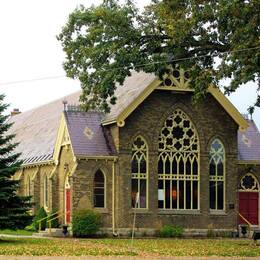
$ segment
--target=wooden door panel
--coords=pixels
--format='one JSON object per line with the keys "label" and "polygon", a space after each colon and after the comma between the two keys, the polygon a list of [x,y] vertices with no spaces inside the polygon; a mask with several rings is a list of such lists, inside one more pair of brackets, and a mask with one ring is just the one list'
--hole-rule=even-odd
{"label": "wooden door panel", "polygon": [[[258,223],[258,196],[259,196],[257,192],[239,192],[239,212],[252,224],[257,225]],[[239,220],[239,224],[244,224],[246,223],[240,216]]]}
{"label": "wooden door panel", "polygon": [[70,189],[66,189],[66,223],[68,224],[70,223],[71,215],[70,213],[71,209],[71,193]]}

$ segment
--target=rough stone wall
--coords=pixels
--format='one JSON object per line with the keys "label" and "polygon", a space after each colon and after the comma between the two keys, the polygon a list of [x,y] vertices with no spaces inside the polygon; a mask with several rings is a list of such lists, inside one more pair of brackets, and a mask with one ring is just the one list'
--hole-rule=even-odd
{"label": "rough stone wall", "polygon": [[[76,172],[72,175],[73,191],[73,206],[72,204],[73,211],[77,210],[86,209],[93,209],[101,213],[102,217],[103,227],[111,228],[112,224],[112,166],[113,162],[110,160],[93,160],[79,160]],[[93,208],[93,190],[94,176],[97,170],[101,170],[105,177],[105,188],[106,206],[104,209],[98,208]]]}
{"label": "rough stone wall", "polygon": [[[70,175],[76,163],[74,160],[74,158],[70,145],[65,145],[67,146],[62,146],[60,153],[59,161],[59,165],[57,166],[56,173],[55,186],[56,188],[54,194],[55,194],[55,198],[53,201],[55,205],[55,207],[63,213],[65,212],[65,200],[64,202],[65,196],[65,182],[67,175]],[[73,183],[71,177],[69,177],[69,181],[71,189],[71,193],[73,197]],[[64,218],[63,216],[60,220],[61,223],[64,223]],[[72,201],[72,196],[71,198],[71,203]]]}
{"label": "rough stone wall", "polygon": [[[145,138],[149,147],[149,207],[148,211],[140,210],[138,214],[136,223],[138,228],[159,228],[163,225],[169,223],[181,225],[186,228],[208,228],[209,224],[213,224],[213,228],[225,228],[229,229],[236,228],[237,218],[235,211],[229,208],[229,204],[235,204],[235,209],[237,209],[237,131],[238,127],[233,120],[215,99],[209,94],[204,102],[194,105],[192,102],[192,95],[186,92],[185,94],[156,90],[127,118],[125,127],[119,129],[119,136],[120,140],[119,149],[119,160],[117,182],[117,224],[119,228],[130,228],[133,220],[133,211],[131,208],[131,146],[135,137],[140,134]],[[198,133],[200,144],[200,210],[190,212],[170,213],[162,210],[158,210],[157,191],[157,170],[158,136],[165,121],[173,112],[177,108],[181,109],[189,116],[196,128]],[[226,211],[222,214],[216,215],[211,214],[209,208],[209,152],[211,141],[217,136],[224,144],[226,151]]]}
{"label": "rough stone wall", "polygon": [[[22,173],[20,180],[19,194],[23,196],[28,196],[28,177],[30,177],[30,183],[31,183],[30,187],[32,199],[32,201],[34,205],[32,209],[32,213],[35,214],[39,208],[44,206],[44,187],[43,182],[45,174],[50,175],[54,168],[54,165],[43,165],[41,166],[36,166],[28,168],[23,168]],[[52,180],[50,180],[49,183],[49,207],[45,209],[50,212],[52,209],[53,202],[52,185]]]}

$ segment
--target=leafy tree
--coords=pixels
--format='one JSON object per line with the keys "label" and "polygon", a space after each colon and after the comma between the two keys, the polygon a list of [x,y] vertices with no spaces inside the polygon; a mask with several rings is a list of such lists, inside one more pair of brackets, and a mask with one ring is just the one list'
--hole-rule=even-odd
{"label": "leafy tree", "polygon": [[0,95],[0,229],[6,228],[15,229],[20,229],[25,227],[30,223],[32,218],[27,211],[31,208],[30,197],[21,197],[17,195],[17,191],[19,183],[20,182],[12,179],[12,178],[21,165],[22,162],[18,159],[20,154],[15,153],[16,143],[12,143],[14,135],[8,135],[7,132],[10,128],[13,125],[7,122],[8,116],[3,115],[3,113],[6,109],[9,106],[3,103],[4,95]]}
{"label": "leafy tree", "polygon": [[117,84],[122,84],[127,76],[131,75],[132,70],[138,71],[153,72],[160,76],[167,71],[167,66],[181,67],[189,71],[192,86],[195,90],[195,98],[200,98],[204,96],[208,87],[212,83],[220,88],[222,79],[230,78],[230,84],[224,88],[227,94],[236,91],[239,86],[250,81],[258,82],[258,97],[254,105],[260,106],[259,62],[260,58],[260,2],[256,0],[152,0],[151,4],[146,7],[144,12],[140,13],[132,1],[128,0],[121,6],[117,0],[104,0],[101,5],[88,8],[81,7],[77,9],[70,15],[67,23],[58,37],[66,54],[66,59],[64,63],[64,68],[68,76],[80,80],[83,90],[81,98],[86,109],[97,107],[105,111],[109,111],[109,103],[114,104],[116,100],[114,94]]}

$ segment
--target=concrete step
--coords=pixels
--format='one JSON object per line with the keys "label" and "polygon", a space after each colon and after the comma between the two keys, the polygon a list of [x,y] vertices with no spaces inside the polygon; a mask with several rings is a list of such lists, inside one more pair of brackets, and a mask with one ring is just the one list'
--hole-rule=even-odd
{"label": "concrete step", "polygon": [[63,235],[62,230],[61,228],[52,228],[50,229],[46,229],[37,233],[34,233],[33,236],[38,237],[64,237],[64,233]]}

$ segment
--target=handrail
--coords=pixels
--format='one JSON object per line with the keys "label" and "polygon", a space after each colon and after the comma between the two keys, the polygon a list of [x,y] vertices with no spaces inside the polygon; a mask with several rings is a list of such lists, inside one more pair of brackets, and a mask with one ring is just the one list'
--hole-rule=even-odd
{"label": "handrail", "polygon": [[39,223],[39,228],[38,229],[40,233],[41,229],[42,221],[49,218],[49,217],[54,216],[54,215],[59,213],[61,211],[58,211],[56,212],[41,219],[35,222],[38,223]]}
{"label": "handrail", "polygon": [[253,226],[240,212],[236,211],[241,218],[248,224],[249,228],[249,236],[251,231],[251,226]]}
{"label": "handrail", "polygon": [[69,211],[68,211],[65,213],[60,214],[53,218],[48,220],[47,222],[49,225],[49,231],[51,234],[51,223],[52,221],[65,215],[67,215],[71,212]]}

